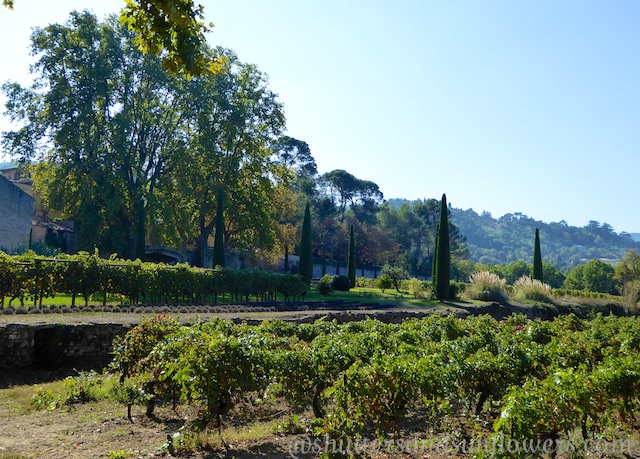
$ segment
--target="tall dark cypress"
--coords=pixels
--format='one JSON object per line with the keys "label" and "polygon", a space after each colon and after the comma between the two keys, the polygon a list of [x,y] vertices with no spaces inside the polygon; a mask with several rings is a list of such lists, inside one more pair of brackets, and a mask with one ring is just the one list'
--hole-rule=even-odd
{"label": "tall dark cypress", "polygon": [[434,278],[434,288],[437,300],[443,301],[449,298],[450,266],[449,226],[448,223],[448,211],[446,199],[446,195],[444,193],[441,201],[440,218],[438,228],[436,243],[436,251],[435,255],[436,259]]}
{"label": "tall dark cypress", "polygon": [[213,251],[213,267],[218,266],[225,267],[224,237],[224,193],[222,189],[218,191],[215,224],[214,246]]}
{"label": "tall dark cypress", "polygon": [[539,235],[539,231],[536,227],[535,234],[534,252],[533,261],[533,278],[542,282],[543,280],[543,269],[541,253]]}
{"label": "tall dark cypress", "polygon": [[348,276],[350,288],[354,288],[356,283],[356,267],[355,250],[354,227],[353,223],[350,227],[349,247],[348,258]]}
{"label": "tall dark cypress", "polygon": [[438,249],[438,240],[439,228],[439,224],[437,224],[436,231],[435,241],[434,246],[434,250],[432,256],[431,277],[434,290],[435,292],[436,278],[437,257]]}
{"label": "tall dark cypress", "polygon": [[288,273],[290,271],[289,260],[289,255],[288,244],[285,244],[284,266],[284,271]]}
{"label": "tall dark cypress", "polygon": [[311,217],[309,203],[307,203],[303,220],[301,240],[300,248],[299,273],[302,277],[302,281],[310,285],[312,277],[313,266],[312,251]]}

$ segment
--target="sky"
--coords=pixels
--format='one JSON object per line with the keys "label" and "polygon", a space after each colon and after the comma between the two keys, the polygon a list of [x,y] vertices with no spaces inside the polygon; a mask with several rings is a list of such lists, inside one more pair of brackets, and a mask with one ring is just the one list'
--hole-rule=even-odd
{"label": "sky", "polygon": [[[545,0],[398,0],[385,2],[374,0],[226,0],[195,0],[204,6],[205,20],[215,25],[208,37],[209,44],[233,49],[242,61],[252,63],[269,76],[269,85],[284,105],[288,135],[307,142],[321,173],[342,168],[359,178],[377,183],[386,198],[440,198],[444,192],[453,207],[489,212],[495,217],[518,211],[538,220],[584,226],[591,220],[609,223],[616,231],[640,232],[640,212],[636,211],[640,165],[640,1]],[[0,80],[29,84],[29,37],[32,27],[66,21],[70,10],[90,8],[100,17],[119,11],[124,0],[15,0],[15,11],[0,9]],[[0,118],[0,132],[13,128],[5,117]]]}

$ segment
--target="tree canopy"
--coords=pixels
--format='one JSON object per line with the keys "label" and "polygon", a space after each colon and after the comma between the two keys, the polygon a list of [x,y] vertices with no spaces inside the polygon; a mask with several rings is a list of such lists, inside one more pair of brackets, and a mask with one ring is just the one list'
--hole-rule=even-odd
{"label": "tree canopy", "polygon": [[[204,7],[191,0],[125,0],[125,5],[120,14],[120,20],[127,28],[135,33],[135,43],[143,53],[149,53],[161,56],[163,67],[175,73],[184,73],[189,76],[199,75],[209,72],[216,72],[219,67],[219,62],[207,58],[203,50],[206,41],[204,35],[213,27],[213,23],[205,24],[204,19]],[[2,5],[13,10],[15,0],[3,0]]]}

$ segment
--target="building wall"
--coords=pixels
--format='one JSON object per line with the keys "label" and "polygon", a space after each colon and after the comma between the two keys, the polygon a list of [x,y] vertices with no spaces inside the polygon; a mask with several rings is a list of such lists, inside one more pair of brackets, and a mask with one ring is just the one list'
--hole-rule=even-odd
{"label": "building wall", "polygon": [[34,209],[34,199],[3,176],[0,176],[0,248],[11,250],[22,244],[28,244]]}

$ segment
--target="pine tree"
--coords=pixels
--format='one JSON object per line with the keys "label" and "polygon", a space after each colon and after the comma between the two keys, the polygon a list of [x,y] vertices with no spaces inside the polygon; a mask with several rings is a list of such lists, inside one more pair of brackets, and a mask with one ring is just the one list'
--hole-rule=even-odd
{"label": "pine tree", "polygon": [[348,267],[347,276],[348,274],[350,288],[355,288],[356,270],[355,248],[354,229],[353,223],[350,227],[349,247],[348,258]]}
{"label": "pine tree", "polygon": [[534,252],[533,263],[533,278],[542,282],[543,280],[543,269],[541,253],[539,235],[539,231],[536,227],[535,234]]}
{"label": "pine tree", "polygon": [[218,266],[225,267],[224,239],[224,193],[221,188],[218,193],[217,200],[214,243],[213,254],[213,266]]}
{"label": "pine tree", "polygon": [[435,271],[433,275],[434,283],[434,291],[438,300],[443,301],[449,298],[450,264],[449,230],[448,219],[448,211],[445,194],[443,194],[441,202],[440,217],[438,228],[436,243],[435,262]]}
{"label": "pine tree", "polygon": [[313,268],[312,249],[311,219],[309,203],[307,203],[303,220],[301,240],[300,248],[299,273],[302,277],[302,281],[310,285],[312,277]]}

